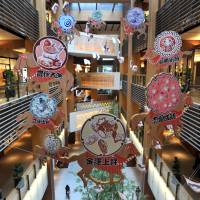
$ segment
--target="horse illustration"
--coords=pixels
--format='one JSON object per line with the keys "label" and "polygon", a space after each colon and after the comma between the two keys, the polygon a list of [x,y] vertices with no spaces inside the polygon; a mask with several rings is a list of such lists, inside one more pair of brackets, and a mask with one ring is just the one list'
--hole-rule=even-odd
{"label": "horse illustration", "polygon": [[[120,177],[118,181],[117,182],[121,181],[124,177],[122,173],[122,168],[124,163],[126,163],[132,159],[139,155],[139,153],[135,146],[131,143],[126,143],[116,154],[109,157],[98,157],[87,152],[82,153],[79,155],[74,155],[70,157],[60,157],[58,160],[65,164],[72,162],[77,161],[80,166],[82,169],[77,173],[83,182],[85,188],[87,185],[87,179],[91,180],[98,185],[101,184],[114,183],[114,174],[116,174]],[[101,170],[103,170],[109,172],[109,182],[100,182],[93,177],[92,178],[91,173],[94,168]],[[115,160],[115,165],[106,165],[98,164],[98,160],[96,164],[95,163],[91,164],[91,163],[87,161],[89,157],[90,161],[96,159],[111,159]]]}

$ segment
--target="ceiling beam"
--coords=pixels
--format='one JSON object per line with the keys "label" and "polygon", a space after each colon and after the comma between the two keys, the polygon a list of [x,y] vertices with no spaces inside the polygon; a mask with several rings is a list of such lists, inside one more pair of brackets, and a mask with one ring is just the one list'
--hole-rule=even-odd
{"label": "ceiling beam", "polygon": [[130,0],[68,0],[68,2],[75,3],[79,3],[77,2],[82,3],[130,3]]}
{"label": "ceiling beam", "polygon": [[81,11],[81,7],[79,2],[78,4],[79,12]]}
{"label": "ceiling beam", "polygon": [[116,3],[113,3],[112,12],[114,12],[115,7]]}

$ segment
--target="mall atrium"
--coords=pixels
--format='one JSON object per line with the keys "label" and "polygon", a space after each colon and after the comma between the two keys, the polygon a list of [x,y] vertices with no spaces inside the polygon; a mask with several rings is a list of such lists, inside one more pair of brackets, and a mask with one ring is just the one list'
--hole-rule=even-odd
{"label": "mall atrium", "polygon": [[200,0],[12,0],[0,0],[0,200],[159,200],[200,200],[200,61]]}

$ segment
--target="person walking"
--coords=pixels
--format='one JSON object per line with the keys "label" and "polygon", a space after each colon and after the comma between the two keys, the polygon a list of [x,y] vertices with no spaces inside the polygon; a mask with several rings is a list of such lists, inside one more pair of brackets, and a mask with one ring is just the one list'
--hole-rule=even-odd
{"label": "person walking", "polygon": [[66,193],[66,196],[68,200],[70,200],[70,189],[69,185],[66,185],[65,189]]}

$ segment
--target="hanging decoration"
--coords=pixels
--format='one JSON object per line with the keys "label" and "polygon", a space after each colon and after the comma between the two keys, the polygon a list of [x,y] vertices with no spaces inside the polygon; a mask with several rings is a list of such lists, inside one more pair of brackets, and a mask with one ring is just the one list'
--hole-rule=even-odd
{"label": "hanging decoration", "polygon": [[123,25],[125,34],[128,35],[132,34],[137,32],[138,33],[137,38],[139,39],[143,34],[144,36],[144,40],[146,39],[147,35],[146,31],[147,23],[145,23],[145,17],[144,12],[141,8],[135,7],[131,9],[130,9],[127,14],[125,19],[124,17],[122,21]]}
{"label": "hanging decoration", "polygon": [[128,12],[126,16],[126,20],[130,27],[135,28],[139,26],[143,23],[145,22],[145,17],[144,12],[141,8],[135,7],[133,8],[131,8]]}
{"label": "hanging decoration", "polygon": [[[52,30],[58,37],[60,39],[64,42],[69,43],[74,39],[74,35],[80,35],[78,30],[75,28],[76,22],[76,21],[73,16],[72,17],[69,13],[69,3],[67,2],[65,2],[63,8],[63,14],[62,14],[57,18],[56,18],[52,21],[51,28]],[[58,10],[56,10],[55,13],[56,14]],[[52,8],[53,10],[53,7]]]}
{"label": "hanging decoration", "polygon": [[62,143],[59,137],[54,134],[50,134],[46,136],[44,140],[44,149],[47,153],[47,154],[51,156],[55,155],[58,150],[62,147]]}
{"label": "hanging decoration", "polygon": [[132,116],[131,121],[131,126],[134,131],[137,127],[137,124],[141,121],[146,122],[149,126],[149,134],[152,139],[152,144],[158,147],[162,146],[163,131],[166,130],[169,125],[173,126],[174,131],[177,131],[181,125],[181,118],[184,111],[186,107],[190,106],[192,103],[190,93],[182,93],[177,79],[173,75],[166,73],[161,73],[156,75],[155,75],[147,86],[146,91],[147,105],[150,109],[150,111],[138,114]]}
{"label": "hanging decoration", "polygon": [[[74,155],[70,157],[63,157],[58,158],[60,162],[64,165],[74,161],[77,161],[81,168],[78,174],[84,184],[86,188],[88,180],[92,180],[95,183],[99,185],[110,183],[111,184],[121,181],[124,177],[122,171],[123,165],[129,161],[134,158],[139,154],[137,150],[134,145],[130,141],[126,140],[126,133],[122,123],[119,119],[112,115],[108,114],[99,114],[94,116],[86,121],[82,128],[81,133],[81,139],[86,151],[78,155]],[[101,180],[97,180],[92,174],[94,169],[105,171],[109,173],[109,179],[105,181]],[[115,174],[119,178],[115,179]]]}
{"label": "hanging decoration", "polygon": [[180,61],[180,57],[181,58],[183,54],[181,50],[182,44],[181,36],[176,32],[174,31],[164,31],[157,36],[154,43],[154,49],[151,49],[147,50],[145,57],[150,63],[160,66],[166,66],[174,64]]}
{"label": "hanging decoration", "polygon": [[57,108],[57,100],[51,97],[48,97],[48,94],[42,93],[40,93],[33,97],[33,98],[30,103],[30,111],[24,112],[24,113],[17,116],[16,120],[17,122],[21,122],[19,125],[18,129],[15,131],[24,130],[30,128],[35,125],[39,128],[46,128],[52,130],[56,129],[58,124],[60,124],[64,115],[60,108]]}
{"label": "hanging decoration", "polygon": [[175,108],[179,103],[181,99],[181,89],[178,80],[172,74],[166,73],[161,73],[156,75],[151,79],[151,80],[146,89],[147,101],[147,105],[151,110],[151,112],[165,114],[175,109]]}
{"label": "hanging decoration", "polygon": [[102,12],[98,10],[96,11],[94,11],[86,24],[85,31],[88,35],[89,33],[92,30],[90,29],[95,29],[100,30],[104,25],[105,27],[105,23],[102,18],[103,16]]}
{"label": "hanging decoration", "polygon": [[33,116],[34,124],[39,127],[50,127],[53,123],[50,119],[50,117],[51,119],[57,110],[57,102],[55,98],[49,98],[48,95],[49,94],[41,93],[35,96],[34,96],[30,103],[30,112],[31,112]]}
{"label": "hanging decoration", "polygon": [[93,154],[99,156],[103,155],[104,156],[108,156],[113,154],[116,152],[123,146],[126,136],[124,128],[120,120],[116,120],[114,116],[106,114],[102,114],[100,115],[96,115],[91,118],[91,119],[86,121],[82,128],[81,135],[81,139],[84,146],[87,150],[88,151]]}
{"label": "hanging decoration", "polygon": [[66,62],[67,60],[67,50],[64,44],[58,39],[57,38],[48,36],[49,37],[44,37],[38,40],[35,44],[33,50],[34,58],[37,64],[44,69],[49,71],[53,71],[60,70]]}

